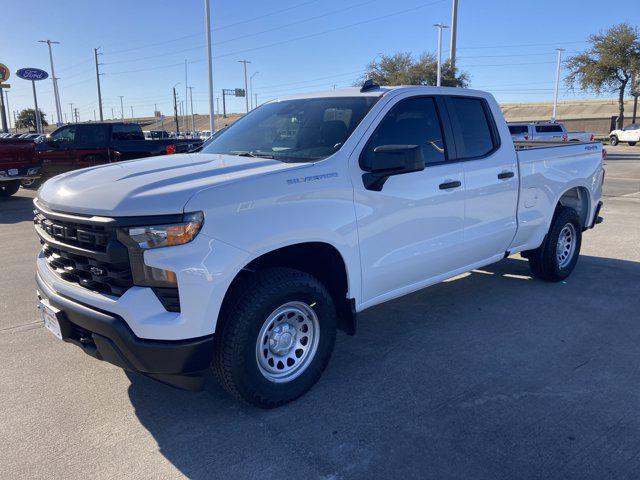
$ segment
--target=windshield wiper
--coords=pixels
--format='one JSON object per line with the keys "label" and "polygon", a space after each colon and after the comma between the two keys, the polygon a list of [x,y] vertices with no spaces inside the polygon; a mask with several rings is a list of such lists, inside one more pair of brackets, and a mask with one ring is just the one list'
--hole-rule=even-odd
{"label": "windshield wiper", "polygon": [[247,157],[262,158],[273,159],[275,158],[272,154],[262,153],[254,151],[232,151],[228,154]]}

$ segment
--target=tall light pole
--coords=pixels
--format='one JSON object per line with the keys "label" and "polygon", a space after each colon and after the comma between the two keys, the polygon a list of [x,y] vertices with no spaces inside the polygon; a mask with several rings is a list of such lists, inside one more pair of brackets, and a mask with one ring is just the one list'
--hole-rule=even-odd
{"label": "tall light pole", "polygon": [[70,107],[71,115],[72,123],[74,120],[74,112],[73,103],[69,103]]}
{"label": "tall light pole", "polygon": [[438,30],[438,39],[437,62],[437,77],[436,86],[441,86],[442,56],[442,30],[449,27],[443,24],[433,24]]}
{"label": "tall light pole", "polygon": [[210,130],[212,134],[215,130],[214,125],[214,98],[213,75],[212,57],[211,36],[210,13],[210,0],[205,0],[205,25],[207,48],[208,72],[209,102],[209,110]]}
{"label": "tall light pole", "polygon": [[188,97],[188,82],[187,65],[187,61],[185,58],[185,102],[184,111],[185,119],[184,121],[185,129],[188,125],[187,117],[188,115],[188,103],[187,105]]}
{"label": "tall light pole", "polygon": [[39,40],[38,43],[46,43],[48,46],[50,60],[51,72],[51,76],[53,84],[54,90],[54,96],[56,105],[57,123],[60,124],[62,123],[62,112],[60,98],[57,81],[58,79],[55,74],[52,52],[51,44],[60,44],[60,42],[48,40]]}
{"label": "tall light pole", "polygon": [[191,86],[192,87],[188,87],[190,95],[190,105],[191,111],[192,127],[192,131],[195,132],[195,119],[193,105],[193,92],[192,94],[193,87]]}
{"label": "tall light pole", "polygon": [[104,120],[103,115],[102,99],[101,94],[100,76],[98,59],[98,55],[99,55],[98,51],[100,47],[96,47],[98,48],[94,48],[95,66],[96,71],[97,89],[98,96],[99,112],[100,119],[101,123]]}
{"label": "tall light pole", "polygon": [[[257,71],[251,75],[250,78],[250,92],[248,92],[246,93],[252,97],[253,97],[253,79],[259,72]],[[258,105],[253,106],[253,98],[252,100],[252,108],[256,108],[254,107]]]}
{"label": "tall light pole", "polygon": [[247,68],[247,64],[252,62],[246,60],[240,60],[239,63],[243,63],[244,65],[244,75],[245,91],[246,111],[248,114],[249,110],[249,102],[248,95]]}
{"label": "tall light pole", "polygon": [[561,48],[557,48],[557,65],[556,72],[555,89],[554,96],[553,111],[551,120],[555,123],[557,111],[557,104],[559,87],[561,64],[562,53],[565,49]]}
{"label": "tall light pole", "polygon": [[[219,121],[219,97],[216,97],[216,111],[218,112],[216,117],[217,121],[217,126],[219,130],[220,119]],[[215,130],[211,130],[211,134],[213,134]]]}
{"label": "tall light pole", "polygon": [[450,50],[450,63],[453,71],[455,71],[456,50],[457,30],[457,20],[458,0],[453,0],[452,11],[451,31]]}
{"label": "tall light pole", "polygon": [[[12,127],[11,122],[11,116],[10,112],[11,112],[10,108],[8,95],[9,91],[5,91],[5,93],[6,115],[8,119],[8,124],[9,132]],[[0,93],[5,90],[6,89],[0,89]],[[15,125],[15,120],[14,123]]]}
{"label": "tall light pole", "polygon": [[130,106],[131,112],[131,119],[133,122],[134,118],[134,115],[133,106]]}
{"label": "tall light pole", "polygon": [[121,120],[124,121],[123,103],[123,96],[119,96],[121,105]]}

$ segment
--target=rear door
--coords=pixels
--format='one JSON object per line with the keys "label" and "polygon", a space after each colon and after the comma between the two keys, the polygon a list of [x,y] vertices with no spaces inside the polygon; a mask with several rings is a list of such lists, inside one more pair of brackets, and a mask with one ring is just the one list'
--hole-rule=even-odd
{"label": "rear door", "polygon": [[447,109],[451,120],[456,146],[457,156],[456,160],[463,166],[465,191],[464,248],[463,258],[468,265],[491,258],[502,256],[511,243],[516,231],[517,222],[516,218],[518,194],[518,179],[517,158],[512,143],[502,145],[490,106],[485,99],[474,97],[452,96],[447,98]]}
{"label": "rear door", "polygon": [[81,168],[108,163],[109,159],[108,147],[109,143],[109,126],[101,124],[93,125],[89,124],[77,125],[74,146],[72,153],[75,163],[75,168]]}

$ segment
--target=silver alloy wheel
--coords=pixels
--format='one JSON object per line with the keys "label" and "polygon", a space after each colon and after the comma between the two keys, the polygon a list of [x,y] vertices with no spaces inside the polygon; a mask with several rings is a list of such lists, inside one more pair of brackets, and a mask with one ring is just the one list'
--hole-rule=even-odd
{"label": "silver alloy wheel", "polygon": [[313,360],[318,347],[320,332],[318,317],[313,309],[305,303],[300,301],[293,301],[280,306],[268,316],[260,330],[256,343],[256,357],[259,369],[263,376],[272,382],[279,383],[289,382],[302,374]]}
{"label": "silver alloy wheel", "polygon": [[576,231],[574,225],[571,223],[567,223],[562,229],[558,238],[556,249],[556,256],[559,268],[564,268],[571,262],[576,248]]}

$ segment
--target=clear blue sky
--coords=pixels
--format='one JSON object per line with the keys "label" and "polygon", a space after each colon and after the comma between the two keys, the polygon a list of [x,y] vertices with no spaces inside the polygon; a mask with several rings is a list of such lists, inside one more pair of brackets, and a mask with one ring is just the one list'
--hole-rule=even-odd
{"label": "clear blue sky", "polygon": [[[117,95],[124,95],[125,118],[133,105],[135,116],[151,115],[155,104],[165,115],[171,115],[171,88],[176,82],[181,100],[185,97],[184,60],[188,60],[188,85],[193,86],[194,111],[207,112],[206,59],[203,0],[106,0],[102,1],[40,0],[24,1],[4,0],[2,10],[3,36],[0,46],[0,60],[14,71],[22,67],[38,67],[50,71],[46,46],[36,41],[48,38],[62,42],[54,47],[56,73],[58,77],[63,111],[70,115],[70,101],[79,109],[81,120],[92,119],[97,100],[92,47],[102,47],[102,87],[106,117],[111,117],[111,108],[119,117],[120,101]],[[212,0],[214,71],[214,87],[219,97],[221,88],[244,87],[241,59],[251,60],[249,73],[259,72],[253,80],[259,103],[279,95],[350,85],[377,53],[436,51],[437,37],[434,22],[451,23],[451,0],[281,0],[274,2],[254,0]],[[584,48],[588,35],[623,20],[640,24],[640,9],[631,7],[631,0],[571,0],[559,1],[459,0],[458,65],[470,74],[472,87],[492,91],[501,102],[552,100],[555,69],[555,46],[567,48],[567,55]],[[10,110],[32,106],[30,83],[11,76]],[[50,79],[37,83],[40,104],[49,119],[55,110]],[[244,99],[231,99],[227,108],[232,111],[244,111]],[[585,98],[587,94],[567,92],[563,86],[560,99]],[[444,51],[449,49],[449,31],[445,31]]]}

